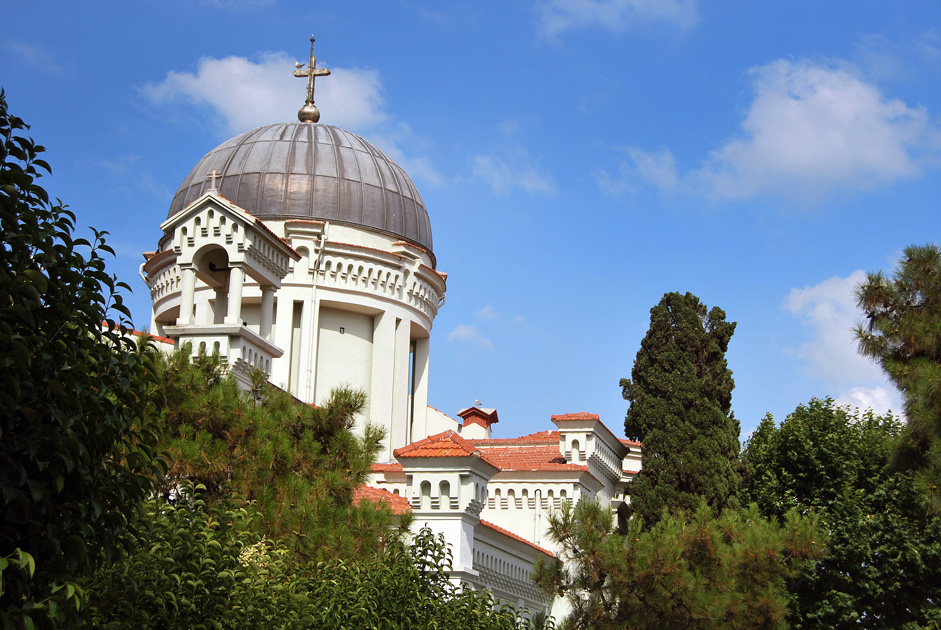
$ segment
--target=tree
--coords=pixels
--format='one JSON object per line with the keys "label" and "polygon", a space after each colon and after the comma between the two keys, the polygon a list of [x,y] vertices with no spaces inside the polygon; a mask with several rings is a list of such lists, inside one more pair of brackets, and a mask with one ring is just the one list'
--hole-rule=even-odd
{"label": "tree", "polygon": [[812,519],[800,518],[794,509],[786,515],[783,524],[760,517],[755,506],[744,512],[729,508],[718,517],[703,499],[693,513],[666,513],[655,526],[645,531],[637,519],[632,519],[624,536],[613,531],[612,513],[594,502],[584,501],[573,507],[567,506],[550,518],[550,536],[562,547],[559,556],[550,562],[537,565],[536,580],[547,592],[567,597],[573,612],[559,627],[574,630],[682,628],[700,630],[738,628],[761,629],[785,628],[788,582],[812,559],[821,554],[824,536]]}
{"label": "tree", "polygon": [[631,511],[649,524],[656,524],[665,508],[697,509],[701,497],[716,510],[721,510],[737,491],[739,476],[737,468],[739,424],[730,411],[733,380],[724,356],[736,324],[727,322],[725,312],[716,307],[709,310],[692,294],[667,293],[651,311],[650,327],[636,356],[631,379],[620,379],[623,397],[630,402],[625,424],[626,437],[642,442],[642,469],[628,487]]}
{"label": "tree", "polygon": [[339,629],[450,628],[454,630],[524,630],[530,627],[511,606],[499,606],[487,593],[467,591],[450,582],[450,552],[441,538],[422,528],[410,542],[396,538],[373,558],[331,559],[315,566],[297,567],[283,543],[260,537],[251,522],[261,515],[230,500],[209,499],[205,488],[185,481],[171,504],[157,498],[147,505],[153,526],[145,548],[125,560],[103,567],[86,585],[91,601],[91,621],[95,628],[113,629],[190,628]]}
{"label": "tree", "polygon": [[888,467],[889,453],[903,426],[896,418],[839,408],[829,399],[816,399],[800,406],[777,427],[770,415],[764,419],[747,443],[742,456],[745,466],[742,502],[755,501],[766,518],[779,517],[789,509],[816,513],[829,534],[825,555],[794,582],[791,621],[795,628],[918,628],[941,620],[941,515],[925,513],[910,472],[901,472]]}
{"label": "tree", "polygon": [[900,446],[895,455],[895,464],[902,469],[914,469],[923,471],[921,478],[934,500],[941,505],[941,250],[936,244],[907,247],[898,267],[891,277],[881,272],[870,273],[856,291],[858,305],[866,315],[868,323],[858,325],[855,331],[861,353],[878,361],[888,376],[904,395],[904,406],[907,424]]}
{"label": "tree", "polygon": [[370,556],[395,530],[396,520],[387,508],[366,502],[353,506],[353,491],[366,481],[382,440],[382,430],[369,426],[361,438],[351,431],[356,415],[366,402],[364,392],[338,388],[318,407],[302,404],[289,394],[265,383],[263,374],[257,374],[255,391],[242,390],[234,376],[224,374],[219,356],[204,355],[191,358],[188,347],[158,361],[149,412],[163,431],[160,446],[170,462],[165,492],[171,492],[177,480],[186,479],[206,486],[208,500],[231,491],[254,504],[260,533],[285,544],[298,563],[309,563],[336,557],[351,558]]}
{"label": "tree", "polygon": [[130,540],[141,502],[151,491],[161,468],[150,444],[153,440],[139,392],[148,376],[148,355],[136,347],[128,329],[129,315],[118,290],[128,288],[106,272],[104,255],[114,253],[105,243],[105,233],[94,231],[92,241],[73,237],[75,216],[59,203],[51,203],[45,190],[35,182],[50,166],[37,156],[45,149],[21,134],[29,127],[9,113],[4,92],[0,91],[0,360],[0,491],[0,614],[6,627],[75,623],[82,599],[73,582],[107,559],[117,558]]}
{"label": "tree", "polygon": [[117,630],[125,628],[289,628],[312,621],[312,604],[305,595],[309,585],[305,576],[293,570],[284,548],[261,537],[252,526],[253,514],[229,498],[217,499],[211,507],[205,500],[205,487],[182,481],[171,504],[157,497],[148,502],[146,512],[151,524],[144,548],[124,559],[104,566],[83,584],[90,600],[89,620],[92,627]]}

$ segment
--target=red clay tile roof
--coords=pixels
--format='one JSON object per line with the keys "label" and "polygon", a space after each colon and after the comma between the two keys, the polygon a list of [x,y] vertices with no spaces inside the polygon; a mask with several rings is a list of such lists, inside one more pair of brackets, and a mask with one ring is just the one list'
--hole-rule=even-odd
{"label": "red clay tile roof", "polygon": [[[175,345],[175,340],[165,337],[154,335],[148,332],[139,331],[135,329],[130,329],[131,335],[149,338],[157,342],[163,343],[171,345]],[[108,320],[101,320],[101,326],[112,331],[112,323],[116,324],[113,328],[115,331],[120,327],[114,322],[109,322]]]}
{"label": "red clay tile roof", "polygon": [[496,467],[498,465],[479,451],[472,442],[462,437],[453,430],[448,430],[413,443],[404,447],[393,451],[394,456],[407,458],[428,457],[477,457]]}
{"label": "red clay tile roof", "polygon": [[377,504],[388,506],[394,515],[400,515],[411,511],[410,505],[408,501],[405,497],[394,494],[386,490],[376,488],[371,486],[361,485],[354,490],[353,501],[353,505],[357,506],[364,500]]}
{"label": "red clay tile roof", "polygon": [[496,409],[478,407],[474,406],[460,410],[457,415],[464,420],[464,426],[471,424],[478,424],[485,427],[499,422],[497,411]]}
{"label": "red clay tile roof", "polygon": [[541,547],[528,540],[517,535],[501,527],[482,519],[478,522],[483,526],[507,536],[513,539],[524,543],[546,554],[551,557],[555,557],[552,552]]}
{"label": "red clay tile roof", "polygon": [[588,466],[568,463],[559,450],[558,444],[540,444],[522,447],[511,444],[504,446],[489,446],[482,449],[488,459],[502,471],[588,471]]}
{"label": "red clay tile roof", "polygon": [[638,441],[631,440],[623,438],[618,439],[623,445],[628,446],[641,447],[641,443]]}
{"label": "red clay tile roof", "polygon": [[476,447],[501,446],[536,444],[558,444],[560,441],[560,432],[553,430],[547,430],[516,438],[486,439],[476,439],[471,441]]}
{"label": "red clay tile roof", "polygon": [[578,412],[569,414],[551,415],[551,421],[556,422],[590,420],[600,420],[600,415],[586,412]]}
{"label": "red clay tile roof", "polygon": [[397,463],[376,463],[371,466],[371,472],[403,472],[404,470],[401,464]]}
{"label": "red clay tile roof", "polygon": [[640,471],[638,470],[634,470],[624,469],[622,472],[626,474],[630,474],[635,475],[639,474]]}

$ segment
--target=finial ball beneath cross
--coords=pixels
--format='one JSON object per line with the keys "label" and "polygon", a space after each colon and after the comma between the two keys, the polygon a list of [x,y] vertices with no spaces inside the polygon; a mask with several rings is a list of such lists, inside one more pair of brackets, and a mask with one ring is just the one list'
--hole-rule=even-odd
{"label": "finial ball beneath cross", "polygon": [[306,123],[317,123],[320,118],[320,113],[318,108],[312,103],[306,103],[298,110],[298,121]]}

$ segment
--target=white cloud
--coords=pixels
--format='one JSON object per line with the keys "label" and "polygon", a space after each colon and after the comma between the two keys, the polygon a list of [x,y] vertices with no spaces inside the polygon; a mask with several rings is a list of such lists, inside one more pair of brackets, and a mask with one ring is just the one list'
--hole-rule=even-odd
{"label": "white cloud", "polygon": [[481,334],[476,326],[461,324],[452,330],[447,337],[448,342],[455,341],[463,343],[468,343],[477,347],[484,348],[493,351],[494,347],[492,341]]}
{"label": "white cloud", "polygon": [[633,190],[633,183],[644,181],[666,192],[679,189],[720,199],[745,200],[768,194],[812,204],[840,192],[859,192],[920,175],[924,168],[937,160],[941,135],[922,106],[911,107],[899,99],[885,97],[875,85],[866,82],[847,64],[819,64],[808,61],[779,60],[752,70],[754,97],[741,124],[740,134],[711,152],[700,168],[679,175],[673,156],[667,148],[653,154],[633,146],[627,150],[629,159],[621,163],[618,177],[602,172],[598,185],[609,195]]}
{"label": "white cloud", "polygon": [[[218,113],[229,133],[235,133],[267,124],[295,119],[296,110],[304,103],[306,83],[292,75],[294,59],[283,52],[261,54],[256,61],[241,57],[232,56],[221,59],[206,57],[200,59],[194,72],[170,71],[162,82],[145,84],[141,91],[156,104],[169,104],[182,102],[208,106]],[[382,94],[381,78],[376,70],[331,68],[331,75],[316,82],[315,99],[325,122],[355,129],[373,126],[387,119]]]}
{"label": "white cloud", "polygon": [[602,192],[610,197],[618,197],[636,192],[636,183],[643,180],[664,192],[671,192],[681,187],[682,183],[672,154],[668,149],[664,148],[657,152],[647,152],[637,147],[628,147],[623,150],[629,159],[618,164],[618,172],[616,176],[603,169],[596,171],[596,179]]}
{"label": "white cloud", "polygon": [[[195,72],[170,71],[161,82],[147,84],[141,88],[142,93],[154,103],[164,106],[194,105],[207,107],[218,115],[218,124],[230,135],[272,123],[296,120],[296,112],[304,103],[306,95],[306,81],[293,76],[294,59],[283,52],[262,53],[255,60],[233,56],[220,59],[205,57],[199,60]],[[368,138],[385,152],[413,177],[438,185],[445,180],[436,170],[428,157],[414,154],[412,149],[425,150],[425,143],[404,123],[393,119],[386,111],[381,77],[378,71],[372,69],[332,67],[330,75],[316,82],[315,101],[321,112],[321,121],[351,130]]]}
{"label": "white cloud", "polygon": [[437,185],[442,183],[445,179],[434,167],[430,159],[424,156],[417,156],[407,155],[400,147],[404,145],[424,151],[427,147],[424,140],[416,135],[406,123],[401,122],[390,125],[382,125],[369,133],[369,139],[397,163],[413,178],[418,177]]}
{"label": "white cloud", "polygon": [[780,60],[753,70],[755,97],[742,124],[742,136],[730,141],[712,153],[703,168],[693,175],[708,191],[721,198],[749,199],[765,192],[781,193],[814,201],[840,190],[857,191],[915,176],[920,173],[923,151],[937,147],[938,135],[923,107],[911,108],[899,99],[887,99],[874,85],[864,82],[846,67]]}
{"label": "white cloud", "polygon": [[498,314],[492,306],[488,304],[474,312],[474,317],[480,320],[489,321],[494,320],[498,318]]}
{"label": "white cloud", "polygon": [[515,188],[521,188],[529,193],[537,193],[550,194],[555,192],[555,184],[551,177],[539,173],[533,160],[523,148],[518,148],[513,152],[504,156],[490,155],[476,155],[473,159],[473,175],[487,182],[496,193],[506,193]]}
{"label": "white cloud", "polygon": [[94,166],[108,172],[113,176],[114,188],[134,193],[143,192],[157,199],[168,201],[172,198],[172,191],[163,184],[158,182],[151,172],[142,171],[139,165],[141,156],[133,155],[125,155],[94,162]]}
{"label": "white cloud", "polygon": [[877,413],[884,413],[891,410],[894,415],[901,415],[903,411],[898,391],[887,387],[875,386],[877,387],[852,387],[835,398],[836,405],[862,409],[871,408]]}
{"label": "white cloud", "polygon": [[540,29],[543,35],[551,37],[571,29],[596,26],[617,32],[658,22],[664,22],[686,30],[699,22],[698,0],[549,0],[540,4]]}
{"label": "white cloud", "polygon": [[804,324],[813,331],[813,339],[791,354],[805,361],[807,372],[836,390],[835,397],[838,403],[861,407],[871,406],[878,412],[901,409],[899,393],[886,384],[886,378],[876,364],[858,353],[852,329],[861,316],[856,306],[855,287],[866,279],[865,272],[858,270],[847,277],[833,277],[813,286],[792,289],[784,302],[785,309],[801,318]]}
{"label": "white cloud", "polygon": [[3,49],[8,51],[19,57],[25,63],[35,68],[40,69],[48,73],[58,73],[61,69],[61,64],[54,61],[54,57],[48,50],[33,44],[16,40],[6,40],[2,45]]}

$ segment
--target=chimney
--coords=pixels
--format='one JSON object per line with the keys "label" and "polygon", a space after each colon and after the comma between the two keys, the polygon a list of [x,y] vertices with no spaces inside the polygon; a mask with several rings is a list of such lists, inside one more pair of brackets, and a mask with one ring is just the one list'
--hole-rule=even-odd
{"label": "chimney", "polygon": [[474,407],[463,409],[457,413],[458,416],[463,419],[463,425],[460,430],[461,436],[467,439],[491,439],[491,426],[499,421],[496,409],[490,408],[482,408],[478,402]]}

